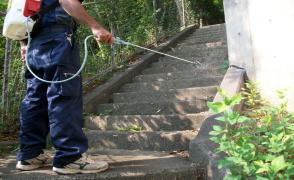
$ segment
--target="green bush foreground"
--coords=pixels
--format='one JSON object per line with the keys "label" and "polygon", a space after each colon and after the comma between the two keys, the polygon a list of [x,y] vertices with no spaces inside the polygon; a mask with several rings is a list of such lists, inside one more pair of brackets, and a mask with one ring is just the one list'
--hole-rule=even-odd
{"label": "green bush foreground", "polygon": [[[227,168],[230,173],[226,175],[225,180],[257,179],[258,180],[294,179],[294,126],[293,122],[294,118],[294,113],[287,113],[287,101],[283,92],[279,90],[279,98],[284,102],[277,106],[271,106],[264,100],[260,98],[258,89],[253,82],[247,83],[247,90],[241,94],[237,94],[229,97],[223,90],[219,89],[219,92],[223,98],[223,102],[207,102],[211,113],[222,113],[221,117],[215,118],[224,124],[221,126],[213,126],[214,131],[210,132],[212,141],[219,144],[216,153],[224,152],[228,155],[223,159],[218,161],[218,168]],[[240,103],[244,98],[246,109],[241,116],[241,114],[232,110],[233,106]]]}

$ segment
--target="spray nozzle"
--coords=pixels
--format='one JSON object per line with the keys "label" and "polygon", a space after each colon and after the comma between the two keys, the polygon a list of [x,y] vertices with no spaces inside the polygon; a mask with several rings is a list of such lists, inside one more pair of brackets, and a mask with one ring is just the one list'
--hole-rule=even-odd
{"label": "spray nozzle", "polygon": [[132,45],[130,43],[122,40],[118,37],[116,37],[115,40],[115,44],[124,45]]}

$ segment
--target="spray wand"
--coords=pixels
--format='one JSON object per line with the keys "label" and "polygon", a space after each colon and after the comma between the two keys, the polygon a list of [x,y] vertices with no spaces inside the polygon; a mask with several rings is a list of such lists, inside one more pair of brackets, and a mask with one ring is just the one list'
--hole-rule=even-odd
{"label": "spray wand", "polygon": [[[57,81],[51,81],[45,80],[39,77],[33,72],[29,66],[28,61],[28,53],[26,53],[26,66],[28,70],[34,77],[43,82],[52,84],[56,84],[65,82],[69,81],[73,79],[79,75],[83,69],[87,61],[88,55],[88,46],[87,48],[88,41],[90,38],[94,38],[96,36],[92,35],[90,35],[86,37],[84,41],[84,52],[85,52],[84,56],[83,61],[80,68],[74,75],[69,78],[63,80]],[[119,37],[116,37],[115,40],[115,44],[131,46],[149,51],[166,56],[183,61],[188,63],[201,65],[201,63],[197,61],[191,61],[181,58],[164,53],[154,50],[150,49],[137,45],[121,40]],[[26,23],[25,21],[26,27],[26,29],[28,33],[28,42],[27,49],[29,49],[31,40],[30,32],[28,22],[29,24],[30,18],[27,18]]]}

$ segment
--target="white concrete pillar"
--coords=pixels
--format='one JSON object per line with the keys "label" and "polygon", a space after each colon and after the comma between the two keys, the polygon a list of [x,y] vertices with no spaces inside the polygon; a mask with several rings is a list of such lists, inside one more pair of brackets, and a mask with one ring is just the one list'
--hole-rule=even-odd
{"label": "white concrete pillar", "polygon": [[294,26],[294,0],[224,0],[224,3],[228,41],[229,57],[230,63],[246,68],[250,79],[252,79],[258,82],[262,92],[262,96],[270,100],[273,104],[277,104],[279,102],[276,91],[283,89],[288,89],[287,94],[289,101],[289,110],[294,112]]}

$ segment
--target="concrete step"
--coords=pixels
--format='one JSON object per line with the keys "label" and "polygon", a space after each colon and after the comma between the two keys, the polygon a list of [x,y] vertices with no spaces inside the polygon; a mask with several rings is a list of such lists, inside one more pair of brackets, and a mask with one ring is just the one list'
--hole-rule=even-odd
{"label": "concrete step", "polygon": [[160,81],[166,81],[184,79],[191,79],[196,77],[199,78],[209,78],[217,76],[223,76],[223,73],[222,73],[220,68],[216,69],[198,69],[197,71],[189,72],[183,71],[185,72],[179,72],[181,71],[176,72],[172,72],[153,74],[149,74],[136,76],[133,80],[133,82],[141,82]]}
{"label": "concrete step", "polygon": [[177,46],[173,48],[172,47],[170,52],[175,53],[182,54],[186,54],[184,53],[194,51],[195,53],[204,52],[209,52],[222,50],[223,51],[227,51],[227,46],[226,44],[222,44],[221,40],[220,42],[212,43],[208,43],[207,47],[206,45],[202,45],[196,46],[198,45],[193,46],[182,44]]}
{"label": "concrete step", "polygon": [[191,37],[191,39],[185,41],[182,43],[188,44],[193,43],[197,44],[204,43],[208,43],[222,41],[226,41],[226,36],[222,36],[214,37],[209,36],[205,37],[201,36],[199,37]]}
{"label": "concrete step", "polygon": [[178,131],[185,130],[196,130],[200,128],[204,119],[208,116],[208,112],[201,112],[203,113],[181,115],[177,114],[171,115],[138,115],[104,116],[89,116],[85,118],[85,122],[84,127],[88,129],[95,130],[118,130],[122,128],[126,129],[133,126],[137,126],[142,127],[142,130],[147,131],[171,131],[180,130]]}
{"label": "concrete step", "polygon": [[198,34],[196,33],[190,36],[188,37],[190,38],[188,38],[181,42],[181,43],[185,43],[190,42],[193,40],[195,41],[196,40],[198,41],[202,39],[208,40],[214,42],[220,39],[226,39],[226,32],[219,32],[221,33],[213,34]]}
{"label": "concrete step", "polygon": [[172,61],[165,59],[158,62],[152,63],[150,67],[150,68],[147,69],[143,71],[143,73],[151,71],[152,72],[161,72],[159,73],[166,72],[183,71],[194,71],[198,69],[199,65],[197,65],[180,61]]}
{"label": "concrete step", "polygon": [[89,130],[85,132],[88,138],[89,147],[96,148],[119,149],[135,150],[152,151],[166,151],[183,150],[188,150],[190,140],[192,140],[197,136],[198,132],[193,130],[181,131],[147,131],[135,132],[113,131],[107,131]]}
{"label": "concrete step", "polygon": [[225,31],[225,25],[222,24],[222,25],[205,26],[201,28],[196,30],[194,33],[209,33],[213,34],[213,33],[221,31]]}
{"label": "concrete step", "polygon": [[[189,61],[191,57],[195,57],[195,56],[199,57],[214,56],[218,56],[221,54],[227,53],[227,51],[228,51],[226,46],[213,48],[199,48],[193,47],[185,48],[188,46],[177,46],[179,47],[175,48],[168,52],[169,55],[171,55],[182,58],[186,57]],[[164,56],[159,59],[163,59],[165,58],[174,59],[167,56]],[[176,59],[174,60],[177,60],[178,62],[182,62]]]}
{"label": "concrete step", "polygon": [[204,26],[196,30],[196,32],[199,32],[197,33],[202,32],[212,32],[221,30],[225,30],[225,25],[223,24],[219,24],[221,25],[216,25]]}
{"label": "concrete step", "polygon": [[[188,61],[194,62],[192,61],[200,62],[201,64],[202,65],[187,63],[180,62],[178,61],[174,61],[173,59],[165,58],[151,64],[150,67],[153,67],[159,69],[166,69],[163,71],[168,71],[170,68],[170,71],[176,71],[173,69],[177,68],[181,69],[178,71],[182,71],[182,69],[183,69],[187,70],[185,68],[189,69],[191,65],[199,69],[203,69],[203,66],[210,64],[215,64],[219,63],[219,64],[223,63],[224,60],[227,60],[227,54],[226,52],[222,52],[224,53],[217,55],[219,56],[214,56],[212,53],[211,55],[206,57],[202,57],[194,58]],[[209,68],[218,68],[216,67],[212,66]]]}
{"label": "concrete step", "polygon": [[[160,58],[157,62],[155,62],[150,65],[150,68],[159,69],[166,69],[163,71],[168,71],[166,70],[171,69],[171,71],[174,71],[174,69],[179,69],[179,71],[182,71],[182,69],[191,69],[191,66],[195,68],[201,68],[201,65],[196,65],[189,63],[184,62],[175,60],[171,58],[167,57],[162,57],[164,58]],[[212,52],[207,52],[207,54],[205,57],[201,56],[198,58],[189,59],[187,60],[192,62],[196,60],[200,61],[202,65],[206,64],[210,63],[208,64],[222,63],[225,58],[226,60],[228,55],[227,51],[216,51]],[[198,56],[198,54],[195,55]],[[193,54],[192,57],[194,56]]]}
{"label": "concrete step", "polygon": [[188,43],[182,42],[177,45],[184,48],[186,47],[199,48],[215,48],[225,46],[227,47],[227,43],[224,41],[215,41],[217,42],[203,43],[192,45],[190,44],[192,43]]}
{"label": "concrete step", "polygon": [[[147,68],[140,73],[145,74],[156,74],[160,73],[177,72],[181,72],[179,71],[185,72],[189,72],[194,73],[204,68],[199,65],[194,64],[169,58],[170,59],[165,59],[159,62],[166,61],[166,63],[171,63],[178,64],[178,66],[176,67],[172,67],[174,66],[167,68],[157,67],[154,63],[149,66],[149,68]],[[212,57],[207,57],[189,56],[182,56],[182,58],[189,60],[187,61],[199,60],[202,62],[214,61],[218,60],[222,60],[227,59],[224,57],[227,57],[227,54],[223,54],[223,56],[219,56],[215,57],[211,56]],[[210,69],[216,69],[220,67],[218,67],[210,67]]]}
{"label": "concrete step", "polygon": [[[152,69],[153,72],[160,71],[166,72],[183,71],[191,70],[196,71],[203,69],[214,69],[218,68],[222,69],[223,66],[222,65],[226,60],[227,62],[227,54],[226,52],[222,54],[217,56],[211,56],[195,58],[192,60],[190,61],[197,61],[201,63],[201,65],[196,64],[184,63],[175,61],[171,59],[168,59],[166,58],[159,61],[151,64],[150,66],[153,70]],[[143,72],[151,72],[146,70]],[[194,66],[194,70],[193,68]]]}
{"label": "concrete step", "polygon": [[204,47],[202,48],[207,47],[216,47],[220,46],[220,44],[224,45],[228,46],[227,45],[226,41],[222,40],[218,41],[208,42],[204,43],[206,42],[202,43],[198,43],[194,41],[190,41],[179,43],[178,46],[187,47],[197,47],[195,48]]}
{"label": "concrete step", "polygon": [[125,103],[146,102],[167,101],[175,101],[192,100],[203,99],[207,100],[211,100],[215,95],[217,91],[217,87],[215,86],[211,86],[207,87],[188,88],[184,89],[173,89],[165,91],[156,91],[158,92],[150,91],[131,92],[121,93],[114,93],[112,96],[112,102],[117,103]]}
{"label": "concrete step", "polygon": [[200,78],[196,77],[189,79],[182,79],[166,81],[167,82],[161,81],[148,82],[136,83],[129,83],[124,85],[120,90],[120,92],[129,92],[148,91],[164,91],[170,89],[180,89],[196,87],[214,86],[218,86],[220,83],[223,77],[221,76],[214,76],[216,77]]}
{"label": "concrete step", "polygon": [[23,180],[33,179],[52,180],[62,180],[66,179],[79,180],[135,180],[176,180],[205,179],[206,175],[205,170],[198,167],[193,163],[189,162],[185,157],[184,151],[183,154],[173,155],[168,152],[144,151],[109,149],[100,150],[90,150],[89,153],[94,161],[104,161],[108,162],[110,166],[108,170],[104,172],[89,174],[65,175],[58,175],[52,172],[52,167],[38,169],[31,171],[15,171],[16,155],[10,155],[4,159],[0,159],[1,163],[0,172],[0,179],[9,180],[16,180],[14,179]]}
{"label": "concrete step", "polygon": [[188,39],[197,38],[201,38],[201,37],[205,38],[209,37],[211,38],[222,37],[227,35],[225,30],[223,29],[218,29],[220,30],[210,31],[202,32],[196,31],[188,37],[190,38]]}
{"label": "concrete step", "polygon": [[97,108],[96,113],[100,115],[154,115],[159,114],[163,115],[170,114],[178,114],[197,113],[205,111],[208,109],[206,104],[208,100],[196,100],[192,101],[179,101],[175,102],[169,101],[159,102],[145,103],[147,102],[133,103],[117,103],[101,104],[97,106]]}

